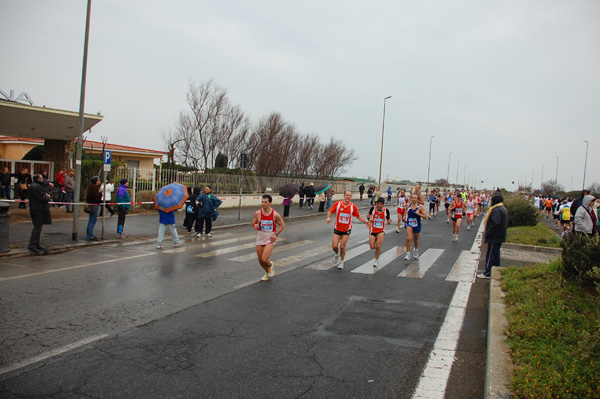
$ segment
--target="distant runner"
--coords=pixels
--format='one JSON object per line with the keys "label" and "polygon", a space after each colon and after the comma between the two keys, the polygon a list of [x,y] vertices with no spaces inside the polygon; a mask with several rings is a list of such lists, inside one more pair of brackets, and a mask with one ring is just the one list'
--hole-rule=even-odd
{"label": "distant runner", "polygon": [[346,252],[346,247],[352,227],[352,217],[355,217],[368,226],[368,221],[363,218],[359,213],[358,208],[351,202],[352,194],[350,191],[345,191],[343,201],[338,201],[328,210],[326,223],[329,224],[331,221],[331,217],[332,213],[336,213],[336,221],[334,227],[332,242],[332,249],[335,254],[333,261],[334,265],[338,263],[338,269],[342,270],[344,266],[344,260]]}
{"label": "distant runner", "polygon": [[411,239],[414,243],[414,252],[413,254],[415,258],[419,257],[418,247],[421,228],[421,222],[422,218],[427,218],[427,214],[424,205],[418,203],[418,198],[419,198],[417,193],[412,193],[410,197],[410,205],[407,210],[405,218],[407,234],[406,239],[406,254],[403,260],[410,260],[411,256],[410,252],[411,244]]}
{"label": "distant runner", "polygon": [[453,229],[453,241],[458,241],[458,238],[463,215],[465,211],[465,204],[462,199],[462,197],[458,191],[456,191],[454,197],[454,201],[450,204],[449,209],[451,217]]}
{"label": "distant runner", "polygon": [[385,224],[391,224],[392,221],[389,210],[385,206],[385,198],[379,198],[375,206],[370,209],[366,219],[369,221],[369,244],[371,249],[375,249],[375,258],[373,267],[378,267],[379,265],[378,260],[381,253],[381,246],[385,237]]}
{"label": "distant runner", "polygon": [[262,196],[262,208],[255,212],[252,224],[254,229],[258,231],[256,243],[256,250],[258,259],[260,266],[264,269],[265,273],[260,281],[267,281],[275,275],[274,267],[274,263],[270,260],[270,256],[274,248],[279,234],[284,230],[285,226],[284,222],[280,215],[275,210],[271,208],[272,197],[266,194]]}
{"label": "distant runner", "polygon": [[409,198],[405,194],[405,190],[401,189],[396,203],[398,219],[396,233],[400,233],[400,230],[404,225],[403,221],[407,206],[409,205]]}

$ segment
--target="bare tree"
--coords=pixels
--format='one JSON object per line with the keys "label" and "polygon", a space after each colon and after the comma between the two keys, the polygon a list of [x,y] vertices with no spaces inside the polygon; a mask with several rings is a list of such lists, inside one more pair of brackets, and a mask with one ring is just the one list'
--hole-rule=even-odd
{"label": "bare tree", "polygon": [[318,152],[318,158],[314,161],[315,169],[315,173],[318,177],[325,178],[332,178],[345,170],[347,166],[357,159],[353,150],[347,149],[344,143],[333,138],[331,138],[328,144],[322,146]]}

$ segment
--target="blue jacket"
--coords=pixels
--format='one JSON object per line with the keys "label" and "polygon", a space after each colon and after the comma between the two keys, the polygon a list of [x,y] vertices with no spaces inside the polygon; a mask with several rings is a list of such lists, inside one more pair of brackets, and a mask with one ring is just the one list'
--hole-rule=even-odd
{"label": "blue jacket", "polygon": [[213,194],[212,193],[208,195],[206,193],[202,193],[201,195],[197,197],[196,201],[198,208],[198,218],[212,218],[216,213],[216,209],[221,205],[222,201]]}
{"label": "blue jacket", "polygon": [[[130,196],[128,192],[127,187],[126,185],[121,184],[117,190],[116,195],[116,202],[118,203],[117,207],[128,210],[130,209]],[[120,204],[123,203],[125,204]]]}
{"label": "blue jacket", "polygon": [[174,211],[167,213],[161,210],[158,210],[159,214],[159,223],[162,224],[172,225],[175,224],[175,215]]}

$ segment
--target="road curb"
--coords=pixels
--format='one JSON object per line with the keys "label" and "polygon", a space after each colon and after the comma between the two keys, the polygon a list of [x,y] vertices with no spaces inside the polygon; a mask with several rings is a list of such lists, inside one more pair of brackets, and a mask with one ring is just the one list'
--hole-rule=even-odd
{"label": "road curb", "polygon": [[558,255],[562,253],[562,248],[557,248],[538,246],[521,244],[507,243],[502,243],[502,249],[510,249],[526,251],[533,252],[550,253],[554,254],[555,253]]}
{"label": "road curb", "polygon": [[488,322],[487,353],[485,388],[485,399],[507,399],[512,397],[510,389],[512,376],[512,364],[509,347],[506,341],[506,331],[508,327],[508,322],[505,316],[505,311],[504,294],[501,288],[501,270],[506,268],[494,267],[492,270],[492,274],[490,282],[490,288]]}

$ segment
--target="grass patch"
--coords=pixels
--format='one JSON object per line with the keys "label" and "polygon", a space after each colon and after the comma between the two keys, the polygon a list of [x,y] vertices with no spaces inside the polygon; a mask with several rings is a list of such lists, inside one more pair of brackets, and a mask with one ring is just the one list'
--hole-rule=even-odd
{"label": "grass patch", "polygon": [[502,271],[502,288],[506,293],[508,328],[508,343],[512,352],[514,368],[512,382],[512,391],[515,398],[600,398],[600,298],[591,291],[582,289],[575,282],[563,280],[558,271],[560,259],[550,263],[534,265],[530,267],[512,267]]}
{"label": "grass patch", "polygon": [[509,227],[507,233],[507,242],[517,244],[533,245],[538,246],[560,248],[560,237],[552,231],[549,227],[542,223],[539,223],[535,226],[525,226]]}

